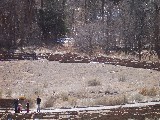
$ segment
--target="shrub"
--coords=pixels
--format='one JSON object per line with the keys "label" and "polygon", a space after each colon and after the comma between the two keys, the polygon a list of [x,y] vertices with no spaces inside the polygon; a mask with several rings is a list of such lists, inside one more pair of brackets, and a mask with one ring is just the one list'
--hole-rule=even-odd
{"label": "shrub", "polygon": [[68,102],[69,102],[71,106],[76,106],[77,104],[77,98],[75,97],[69,97]]}
{"label": "shrub", "polygon": [[53,107],[54,102],[55,104],[56,98],[53,96],[52,96],[46,100],[43,106],[45,108],[49,107]]}
{"label": "shrub", "polygon": [[38,88],[35,88],[32,90],[34,95],[37,96],[38,96],[42,93],[42,89],[37,87]]}
{"label": "shrub", "polygon": [[135,102],[133,101],[138,102],[139,102],[143,100],[143,95],[142,95],[138,93],[136,95],[135,93],[132,97],[132,102]]}
{"label": "shrub", "polygon": [[7,90],[6,93],[6,97],[11,97],[12,95],[12,90]]}
{"label": "shrub", "polygon": [[96,99],[94,104],[97,105],[108,105],[107,100],[107,98],[106,97],[103,97]]}
{"label": "shrub", "polygon": [[20,96],[19,99],[21,100],[25,100],[27,98],[24,96]]}
{"label": "shrub", "polygon": [[88,86],[95,86],[102,85],[99,83],[101,82],[95,79],[92,80],[88,81]]}
{"label": "shrub", "polygon": [[114,96],[102,97],[95,100],[95,105],[118,105],[123,104],[127,102],[123,95],[116,95]]}
{"label": "shrub", "polygon": [[35,106],[35,100],[31,98],[28,98],[30,99],[26,99],[28,100],[30,105],[29,104],[30,108],[34,108]]}
{"label": "shrub", "polygon": [[126,80],[125,76],[120,76],[119,81],[120,82],[125,82]]}
{"label": "shrub", "polygon": [[43,88],[47,88],[48,87],[48,83],[46,82],[43,84]]}
{"label": "shrub", "polygon": [[61,92],[60,98],[64,101],[68,101],[69,97],[68,98],[68,94],[63,92],[62,94]]}
{"label": "shrub", "polygon": [[0,91],[0,98],[2,98],[2,95],[3,91],[1,89]]}
{"label": "shrub", "polygon": [[138,92],[144,96],[156,96],[158,93],[158,88],[154,87],[150,88],[143,87],[145,88],[143,88]]}

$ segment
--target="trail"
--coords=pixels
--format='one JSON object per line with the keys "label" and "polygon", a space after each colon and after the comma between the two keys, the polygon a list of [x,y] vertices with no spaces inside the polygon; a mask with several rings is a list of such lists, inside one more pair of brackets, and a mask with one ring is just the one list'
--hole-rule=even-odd
{"label": "trail", "polygon": [[2,113],[4,112],[0,111],[1,114],[0,115],[1,120],[12,119],[21,120],[19,119],[36,120],[42,119],[49,120],[59,119],[62,120],[70,119],[77,120],[91,120],[89,119],[98,120],[121,120],[126,119],[124,120],[132,119],[143,120],[147,118],[147,119],[156,118],[160,118],[160,102],[150,102],[146,103],[140,103],[130,104],[111,106],[106,106],[94,107],[78,108],[62,109],[58,109],[50,108],[41,110],[41,112],[40,113],[36,113],[36,109],[31,109],[30,113],[25,114],[25,111],[21,112],[23,113],[13,114],[13,111]]}
{"label": "trail", "polygon": [[[108,110],[120,108],[125,108],[123,109],[128,108],[136,108],[149,106],[158,105],[160,106],[160,101],[156,102],[152,102],[138,103],[133,103],[121,105],[109,106],[101,106],[103,105],[97,106],[99,105],[95,106],[85,107],[81,107],[65,108],[56,108],[52,107],[50,108],[41,109],[41,113],[52,112],[61,112],[74,111],[78,111],[76,112],[81,111],[95,111],[104,110]],[[32,109],[30,109],[30,113],[34,113],[36,112],[36,108]],[[9,112],[14,113],[14,112],[13,110],[9,110]],[[26,113],[25,109],[24,111],[23,109],[22,113]]]}

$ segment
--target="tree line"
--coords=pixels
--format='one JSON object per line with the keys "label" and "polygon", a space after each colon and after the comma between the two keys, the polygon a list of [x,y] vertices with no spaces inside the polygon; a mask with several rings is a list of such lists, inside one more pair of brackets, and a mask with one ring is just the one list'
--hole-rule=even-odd
{"label": "tree line", "polygon": [[160,33],[159,31],[160,23],[159,19],[160,11],[160,0],[20,0],[3,0],[0,4],[0,47],[9,49],[18,47],[23,46],[38,45],[44,43],[46,44],[51,42],[55,42],[58,38],[67,36],[75,38],[75,45],[80,51],[85,52],[92,54],[95,49],[99,48],[105,51],[114,50],[123,50],[127,54],[128,52],[137,51],[139,54],[139,58],[141,58],[141,52],[145,49],[150,50],[154,50],[160,58],[160,42],[159,37]]}

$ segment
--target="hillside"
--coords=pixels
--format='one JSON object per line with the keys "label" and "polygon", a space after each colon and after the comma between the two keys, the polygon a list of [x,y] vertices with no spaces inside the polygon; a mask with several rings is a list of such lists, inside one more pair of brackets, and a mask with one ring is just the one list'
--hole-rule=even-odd
{"label": "hillside", "polygon": [[50,61],[43,59],[32,61],[33,60],[10,61],[0,61],[0,82],[1,94],[3,98],[17,98],[20,96],[25,96],[33,102],[32,107],[35,107],[35,100],[38,94],[42,99],[43,107],[51,107],[53,106],[57,108],[61,107],[78,106],[104,105],[111,105],[120,104],[126,102],[131,102],[159,100],[160,90],[160,75],[158,71],[148,69],[136,68],[99,63],[61,63],[54,61]]}

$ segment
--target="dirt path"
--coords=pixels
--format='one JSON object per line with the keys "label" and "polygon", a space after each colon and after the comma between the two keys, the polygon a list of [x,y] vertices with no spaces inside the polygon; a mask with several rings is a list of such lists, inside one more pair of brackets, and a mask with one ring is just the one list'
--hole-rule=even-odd
{"label": "dirt path", "polygon": [[4,113],[1,110],[0,117],[3,120],[11,118],[14,119],[35,119],[33,120],[40,119],[59,119],[63,120],[68,119],[73,119],[80,120],[85,119],[104,120],[108,119],[111,120],[133,119],[137,119],[139,120],[143,119],[160,118],[160,112],[159,110],[160,102],[150,102],[148,103],[139,103],[122,105],[114,106],[108,106],[94,107],[80,108],[62,109],[51,109],[53,108],[43,110],[42,109],[40,113],[36,113],[36,110],[31,109],[30,113],[24,113],[27,111],[23,111],[23,112],[18,114],[14,114],[13,111],[9,111]]}

